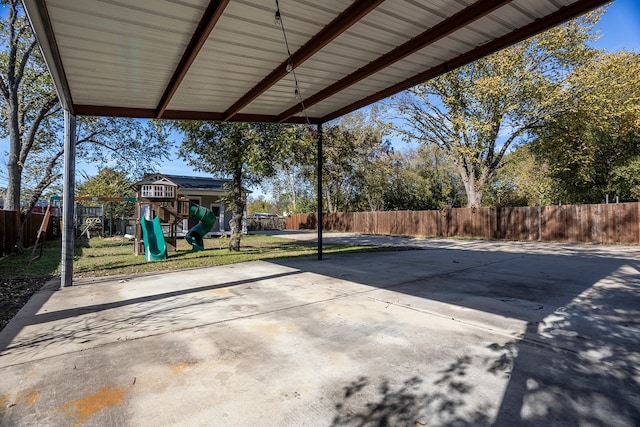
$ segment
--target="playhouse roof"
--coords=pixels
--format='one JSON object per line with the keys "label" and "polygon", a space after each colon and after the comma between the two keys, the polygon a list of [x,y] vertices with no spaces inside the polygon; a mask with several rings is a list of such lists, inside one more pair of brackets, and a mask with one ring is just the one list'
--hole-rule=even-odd
{"label": "playhouse roof", "polygon": [[170,179],[165,175],[157,173],[153,173],[155,174],[150,174],[146,175],[139,181],[131,185],[137,191],[141,186],[146,185],[167,185],[176,187],[180,187],[178,183]]}
{"label": "playhouse roof", "polygon": [[224,184],[230,181],[225,179],[219,179],[207,177],[199,177],[180,175],[176,175],[156,173],[146,175],[139,181],[133,184],[132,187],[137,190],[143,185],[168,185],[176,187],[180,189],[187,190],[218,191],[223,191]]}
{"label": "playhouse roof", "polygon": [[205,177],[198,177],[179,175],[170,175],[164,174],[164,176],[176,184],[182,189],[196,190],[223,191],[223,185],[230,180],[228,180]]}

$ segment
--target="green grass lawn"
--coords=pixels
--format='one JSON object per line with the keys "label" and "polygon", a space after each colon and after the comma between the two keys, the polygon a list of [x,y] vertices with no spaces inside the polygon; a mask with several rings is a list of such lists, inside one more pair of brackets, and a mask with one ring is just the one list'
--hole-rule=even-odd
{"label": "green grass lawn", "polygon": [[[144,256],[134,256],[134,243],[118,237],[85,239],[76,240],[74,251],[74,277],[94,277],[114,275],[143,273],[220,265],[250,261],[310,255],[316,254],[317,246],[316,242],[298,241],[259,234],[242,236],[240,253],[227,251],[228,237],[205,239],[205,251],[194,252],[184,239],[178,239],[178,251],[168,253],[168,259],[162,261],[146,262]],[[61,240],[46,242],[42,257],[29,264],[30,250],[21,256],[11,256],[0,259],[0,278],[22,279],[60,276]],[[324,244],[323,253],[355,252],[376,250],[376,247],[330,244]]]}
{"label": "green grass lawn", "polygon": [[[123,241],[119,238],[92,239],[77,242],[75,250],[74,277],[91,277],[152,272],[229,264],[250,261],[311,255],[316,254],[317,246],[316,242],[304,242],[264,235],[248,235],[242,237],[240,252],[231,252],[227,250],[228,238],[219,238],[205,239],[205,251],[194,252],[184,239],[178,239],[178,246],[175,252],[168,252],[168,259],[162,261],[146,262],[144,256],[134,256],[133,242]],[[343,245],[325,245],[322,250],[326,253],[351,252],[375,249],[371,247]]]}

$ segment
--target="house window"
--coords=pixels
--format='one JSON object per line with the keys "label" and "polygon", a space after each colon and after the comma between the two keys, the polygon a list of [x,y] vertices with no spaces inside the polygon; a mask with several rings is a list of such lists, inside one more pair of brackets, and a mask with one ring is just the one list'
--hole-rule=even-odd
{"label": "house window", "polygon": [[175,194],[175,186],[159,185],[142,185],[142,197],[147,198],[174,198]]}

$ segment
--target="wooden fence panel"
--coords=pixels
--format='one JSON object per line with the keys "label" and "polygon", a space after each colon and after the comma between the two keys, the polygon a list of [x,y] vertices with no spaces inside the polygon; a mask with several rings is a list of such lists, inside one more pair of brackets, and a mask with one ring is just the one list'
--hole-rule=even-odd
{"label": "wooden fence panel", "polygon": [[588,242],[601,243],[601,234],[600,230],[601,218],[601,205],[588,205],[589,219],[589,236],[584,239]]}
{"label": "wooden fence panel", "polygon": [[543,233],[542,238],[543,241],[552,241],[556,239],[556,233],[555,231],[557,227],[557,220],[555,216],[556,212],[556,208],[552,206],[542,208],[543,215],[542,226]]}
{"label": "wooden fence panel", "polygon": [[575,205],[576,215],[576,235],[575,237],[577,242],[585,242],[585,240],[590,234],[589,230],[590,224],[588,212],[588,208],[586,208],[586,205]]}
{"label": "wooden fence panel", "polygon": [[[0,256],[5,256],[13,252],[17,242],[18,230],[15,224],[19,220],[20,212],[0,210]],[[23,246],[26,248],[33,246],[36,242],[38,232],[45,217],[43,213],[31,212],[27,218],[23,226]],[[57,217],[50,217],[46,235],[47,240],[58,236],[58,227],[56,223],[60,219]]]}
{"label": "wooden fence panel", "polygon": [[502,233],[502,239],[511,240],[515,240],[515,234],[513,228],[509,225],[516,223],[517,220],[515,219],[516,211],[512,209],[502,208],[502,213],[501,217],[502,225],[501,223]]}
{"label": "wooden fence panel", "polygon": [[630,203],[623,203],[619,204],[616,204],[616,229],[617,233],[616,237],[616,241],[620,243],[630,243],[637,240],[639,222],[640,218],[638,218],[638,207]]}
{"label": "wooden fence panel", "polygon": [[483,208],[479,210],[478,222],[477,226],[478,226],[477,230],[478,236],[479,236],[485,239],[491,239],[491,220],[490,222],[491,214],[491,208]]}
{"label": "wooden fence panel", "polygon": [[377,219],[376,226],[376,230],[375,234],[386,235],[390,234],[390,219],[389,217],[391,213],[389,212],[381,211],[376,213]]}
{"label": "wooden fence panel", "polygon": [[18,231],[15,225],[17,220],[19,219],[19,212],[13,211],[3,211],[4,217],[3,237],[4,255],[12,253],[17,241]]}
{"label": "wooden fence panel", "polygon": [[632,224],[633,218],[632,211],[626,208],[625,204],[618,204],[618,241],[622,243],[626,243],[630,241],[630,237],[633,233],[634,229]]}
{"label": "wooden fence panel", "polygon": [[365,218],[366,224],[362,231],[366,230],[366,233],[371,234],[379,234],[378,227],[379,220],[379,216],[380,212],[376,211],[377,212],[366,212]]}
{"label": "wooden fence panel", "polygon": [[629,225],[629,232],[625,239],[626,243],[640,242],[640,203],[638,204],[625,204],[626,208],[628,212],[627,220]]}
{"label": "wooden fence panel", "polygon": [[[459,237],[516,240],[597,243],[617,243],[640,244],[640,203],[621,203],[621,204],[521,207],[509,208],[505,207],[469,209],[465,208],[425,211],[386,211],[325,214],[325,229],[331,230],[384,235],[411,235],[441,237]],[[293,214],[286,219],[287,229],[316,229],[316,214]]]}

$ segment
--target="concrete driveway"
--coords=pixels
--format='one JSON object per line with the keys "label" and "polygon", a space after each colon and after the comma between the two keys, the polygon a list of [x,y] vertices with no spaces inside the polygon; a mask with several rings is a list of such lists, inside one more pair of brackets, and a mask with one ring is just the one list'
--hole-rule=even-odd
{"label": "concrete driveway", "polygon": [[[77,281],[74,287],[58,290],[53,282],[38,293],[0,335],[0,426],[473,426],[481,425],[640,426],[640,247],[406,239],[328,233],[326,240],[383,242],[409,249],[350,255],[326,255],[322,262],[313,257],[232,265],[158,274]],[[289,237],[313,239],[310,233],[284,233]]]}

